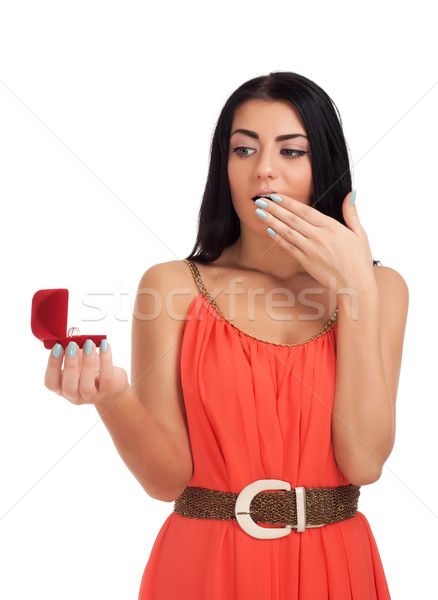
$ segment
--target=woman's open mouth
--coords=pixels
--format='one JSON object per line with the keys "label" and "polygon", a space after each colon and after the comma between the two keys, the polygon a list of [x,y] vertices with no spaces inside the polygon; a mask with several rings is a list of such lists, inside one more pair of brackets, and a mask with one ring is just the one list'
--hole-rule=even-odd
{"label": "woman's open mouth", "polygon": [[254,201],[261,198],[269,198],[270,194],[266,193],[268,194],[258,195],[255,196],[251,199]]}

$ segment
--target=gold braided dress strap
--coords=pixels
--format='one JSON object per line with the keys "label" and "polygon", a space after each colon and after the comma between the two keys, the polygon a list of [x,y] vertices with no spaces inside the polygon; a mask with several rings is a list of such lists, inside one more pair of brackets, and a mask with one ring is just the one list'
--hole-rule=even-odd
{"label": "gold braided dress strap", "polygon": [[[226,319],[226,318],[212,296],[207,291],[200,275],[199,270],[194,262],[188,259],[182,259],[189,267],[197,284],[203,295],[228,324],[238,331],[249,337],[264,343],[271,343],[245,332]],[[274,344],[272,345],[291,347],[296,346],[300,346],[319,337],[328,331],[334,326],[338,319],[338,307],[330,319],[320,330],[320,331],[304,342],[289,344]]]}
{"label": "gold braided dress strap", "polygon": [[184,261],[190,268],[192,272],[194,278],[202,293],[214,307],[221,316],[226,320],[224,316],[219,307],[212,296],[208,292],[205,287],[198,269],[194,262],[185,258]]}

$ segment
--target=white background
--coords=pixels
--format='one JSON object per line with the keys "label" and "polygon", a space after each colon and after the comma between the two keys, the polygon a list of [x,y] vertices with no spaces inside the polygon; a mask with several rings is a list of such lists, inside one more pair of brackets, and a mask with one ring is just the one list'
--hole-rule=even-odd
{"label": "white background", "polygon": [[108,335],[116,364],[130,372],[131,313],[140,276],[153,264],[186,257],[194,246],[197,216],[207,172],[210,139],[218,114],[227,97],[245,80],[276,70],[296,71],[315,81],[334,99],[340,111],[353,160],[358,213],[370,241],[373,257],[402,274],[410,289],[410,305],[397,404],[397,439],[379,482],[361,489],[360,508],[372,525],[393,599],[438,598],[436,537],[438,533],[436,342],[437,103],[438,85],[436,26],[429,2],[401,3],[257,1],[185,2],[152,3],[129,1],[26,2],[18,0],[1,3],[0,22],[1,307],[0,530],[0,597],[7,599],[137,599],[142,573],[158,531],[174,505],[149,498],[121,460],[93,406],[76,407],[43,387],[48,352],[30,331],[31,298],[37,289],[64,287],[70,290],[68,326],[78,326],[83,333]]}

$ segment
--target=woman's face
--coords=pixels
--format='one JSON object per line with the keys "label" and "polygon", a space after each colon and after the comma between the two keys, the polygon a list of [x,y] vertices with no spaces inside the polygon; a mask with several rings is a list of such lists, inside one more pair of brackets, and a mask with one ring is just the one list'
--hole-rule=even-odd
{"label": "woman's face", "polygon": [[251,198],[264,193],[284,194],[308,205],[313,199],[312,173],[309,150],[309,144],[304,127],[297,112],[291,104],[285,101],[249,100],[238,107],[234,115],[231,130],[228,163],[228,174],[233,204],[240,220],[255,230],[262,232],[266,229],[262,221],[255,213],[256,206]]}

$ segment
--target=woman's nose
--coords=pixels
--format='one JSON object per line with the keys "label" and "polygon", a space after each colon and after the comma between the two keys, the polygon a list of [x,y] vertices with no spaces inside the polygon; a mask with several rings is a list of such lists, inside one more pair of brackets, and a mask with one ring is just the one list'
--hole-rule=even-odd
{"label": "woman's nose", "polygon": [[277,167],[275,163],[275,158],[268,152],[259,154],[259,158],[256,164],[256,173],[255,173],[258,178],[263,178],[270,177],[275,178],[277,175]]}

